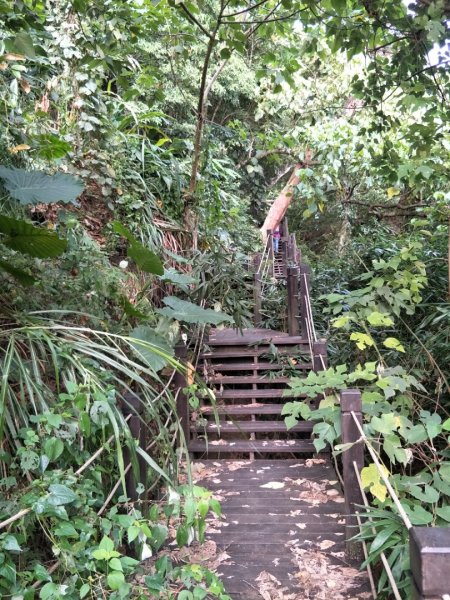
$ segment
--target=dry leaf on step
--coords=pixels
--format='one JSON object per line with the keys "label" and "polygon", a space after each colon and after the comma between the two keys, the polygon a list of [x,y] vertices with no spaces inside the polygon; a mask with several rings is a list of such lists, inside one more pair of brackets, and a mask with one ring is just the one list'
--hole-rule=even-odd
{"label": "dry leaf on step", "polygon": [[270,481],[272,482],[269,482],[260,486],[261,488],[274,489],[280,489],[285,487],[285,484],[282,482],[274,481]]}

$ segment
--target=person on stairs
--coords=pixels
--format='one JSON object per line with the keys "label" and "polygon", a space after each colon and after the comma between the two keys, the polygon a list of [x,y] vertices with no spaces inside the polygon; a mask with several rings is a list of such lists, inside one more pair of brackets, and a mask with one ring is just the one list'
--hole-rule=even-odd
{"label": "person on stairs", "polygon": [[279,251],[279,245],[281,236],[279,228],[279,226],[277,226],[273,234],[273,247],[274,253],[278,253]]}

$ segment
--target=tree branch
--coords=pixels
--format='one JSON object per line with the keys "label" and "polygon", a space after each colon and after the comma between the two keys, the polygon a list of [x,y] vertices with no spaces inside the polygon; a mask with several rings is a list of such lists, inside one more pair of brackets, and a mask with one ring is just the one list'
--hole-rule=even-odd
{"label": "tree branch", "polygon": [[406,211],[416,208],[423,207],[427,207],[431,205],[424,203],[418,203],[402,206],[398,204],[369,204],[365,202],[356,200],[350,200],[350,196],[341,202],[344,204],[351,204],[363,206],[369,210],[372,209],[393,209],[397,210]]}
{"label": "tree branch", "polygon": [[[308,8],[304,8],[293,12],[291,14],[278,17],[261,19],[261,20],[246,21],[239,24],[244,25],[253,25],[257,24],[261,25],[267,23],[273,22],[286,21],[293,18]],[[223,24],[236,24],[236,21],[222,21]]]}
{"label": "tree branch", "polygon": [[224,18],[228,18],[236,16],[247,13],[264,4],[268,2],[270,0],[261,0],[261,1],[245,9],[236,12],[223,15]]}
{"label": "tree branch", "polygon": [[184,4],[185,3],[180,3],[179,5],[190,21],[199,27],[202,32],[211,40],[213,39],[212,34],[209,32],[207,30],[196,18],[187,8]]}
{"label": "tree branch", "polygon": [[[274,149],[272,150],[262,151],[253,157],[249,157],[243,161],[237,164],[238,168],[241,168],[247,165],[254,158],[260,159],[269,156],[276,154],[281,155],[296,156],[296,154],[293,150],[285,149]],[[288,168],[291,169],[291,167]]]}

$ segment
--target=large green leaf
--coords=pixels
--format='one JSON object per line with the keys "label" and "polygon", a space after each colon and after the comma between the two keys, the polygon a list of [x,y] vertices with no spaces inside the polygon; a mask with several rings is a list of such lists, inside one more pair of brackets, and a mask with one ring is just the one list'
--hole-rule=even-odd
{"label": "large green leaf", "polygon": [[136,340],[131,342],[132,346],[155,371],[162,369],[167,363],[167,358],[173,356],[174,350],[169,345],[166,339],[147,326],[143,325],[135,328],[129,335]]}
{"label": "large green leaf", "polygon": [[169,268],[164,270],[164,274],[160,277],[162,281],[166,281],[185,287],[190,284],[194,284],[199,283],[197,279],[187,274],[179,272],[173,268]]}
{"label": "large green leaf", "polygon": [[133,236],[131,232],[119,222],[115,221],[112,225],[113,230],[127,239],[130,243],[128,250],[128,255],[136,264],[139,268],[146,272],[158,275],[163,275],[164,271],[163,264],[157,255],[147,248]]}
{"label": "large green leaf", "polygon": [[36,54],[33,44],[32,39],[29,34],[24,31],[17,34],[14,40],[14,46],[20,54],[22,54],[30,58],[35,58]]}
{"label": "large green leaf", "polygon": [[1,239],[2,243],[14,250],[39,258],[55,257],[61,254],[65,251],[67,245],[67,241],[58,237],[56,233],[47,229],[36,227],[26,221],[14,219],[0,214],[0,233],[7,235]]}
{"label": "large green leaf", "polygon": [[170,296],[163,299],[166,307],[157,311],[160,313],[171,318],[181,321],[198,324],[199,323],[218,324],[226,322],[233,323],[234,319],[224,313],[209,309],[205,309],[192,303],[173,296]]}
{"label": "large green leaf", "polygon": [[73,147],[63,139],[56,135],[47,133],[48,134],[40,134],[32,137],[31,141],[33,149],[35,149],[38,156],[47,160],[53,160],[64,157]]}
{"label": "large green leaf", "polygon": [[56,202],[75,203],[77,197],[82,193],[84,186],[78,179],[71,175],[59,173],[52,175],[48,175],[40,171],[28,171],[24,169],[9,168],[0,166],[0,178],[4,180],[4,184],[6,188],[10,193],[12,197],[18,200],[23,204],[52,203]]}
{"label": "large green leaf", "polygon": [[60,506],[74,502],[77,498],[76,494],[72,490],[66,486],[61,484],[53,484],[49,486],[49,490],[50,494],[47,498],[47,503],[53,506]]}
{"label": "large green leaf", "polygon": [[25,286],[29,286],[33,285],[37,280],[31,276],[24,271],[15,267],[3,260],[0,260],[0,269],[8,273],[18,280],[21,284]]}

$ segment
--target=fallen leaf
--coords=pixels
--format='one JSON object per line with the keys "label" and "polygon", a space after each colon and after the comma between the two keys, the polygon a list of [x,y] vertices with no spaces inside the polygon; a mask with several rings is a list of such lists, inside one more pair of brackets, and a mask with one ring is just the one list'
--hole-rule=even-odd
{"label": "fallen leaf", "polygon": [[261,488],[274,489],[280,489],[285,487],[285,484],[282,482],[274,481],[270,481],[272,482],[269,482],[260,486]]}
{"label": "fallen leaf", "polygon": [[13,53],[9,53],[5,55],[2,57],[8,61],[25,61],[26,59],[27,58],[23,55]]}
{"label": "fallen leaf", "polygon": [[7,149],[12,154],[16,154],[22,151],[29,150],[30,148],[30,146],[26,144],[21,144]]}
{"label": "fallen leaf", "polygon": [[334,542],[330,540],[324,540],[318,544],[321,550],[325,550],[335,545],[335,542]]}

